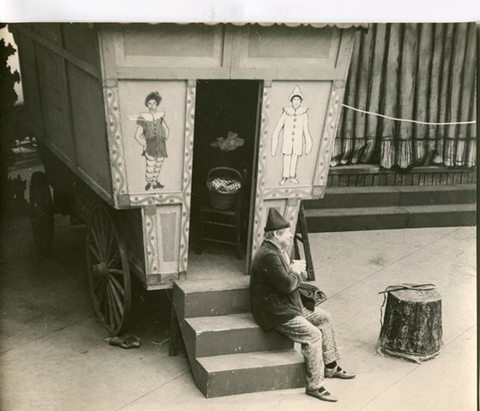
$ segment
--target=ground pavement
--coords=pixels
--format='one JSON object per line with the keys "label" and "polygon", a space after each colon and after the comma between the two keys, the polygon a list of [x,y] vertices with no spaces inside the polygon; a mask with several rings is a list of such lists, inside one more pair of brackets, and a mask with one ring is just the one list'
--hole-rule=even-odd
{"label": "ground pavement", "polygon": [[[306,395],[298,389],[207,399],[195,388],[183,349],[177,357],[168,357],[168,310],[163,293],[156,293],[138,298],[136,320],[130,331],[141,338],[142,348],[126,350],[110,346],[103,340],[107,335],[94,317],[85,276],[84,227],[69,227],[68,217],[56,216],[56,236],[53,255],[49,260],[39,256],[34,251],[27,217],[19,216],[3,223],[2,254],[0,258],[1,298],[0,409],[5,410],[113,411],[188,410],[284,410],[313,409],[358,411],[476,410],[476,229],[472,227],[436,228],[313,234],[311,239],[317,278],[321,280],[328,299],[323,306],[332,313],[344,356],[341,364],[348,370],[357,372],[357,378],[351,381],[329,380],[325,386],[340,399],[337,404],[324,403]],[[380,328],[380,307],[384,298],[377,293],[389,285],[402,282],[435,283],[443,298],[444,347],[439,357],[421,365],[380,356],[374,351]]]}

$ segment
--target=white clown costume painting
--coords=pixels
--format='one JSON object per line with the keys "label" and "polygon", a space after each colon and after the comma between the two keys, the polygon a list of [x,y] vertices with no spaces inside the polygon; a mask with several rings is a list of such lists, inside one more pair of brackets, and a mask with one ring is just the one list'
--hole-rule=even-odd
{"label": "white clown costume painting", "polygon": [[284,185],[288,183],[298,184],[299,182],[296,177],[298,157],[304,154],[308,155],[312,149],[313,141],[309,130],[308,111],[309,108],[301,105],[304,97],[298,86],[296,86],[289,98],[292,106],[283,108],[283,112],[272,134],[272,139],[271,152],[272,156],[276,155],[281,132],[283,129],[283,142],[282,146],[283,162],[283,169],[282,178],[279,184]]}

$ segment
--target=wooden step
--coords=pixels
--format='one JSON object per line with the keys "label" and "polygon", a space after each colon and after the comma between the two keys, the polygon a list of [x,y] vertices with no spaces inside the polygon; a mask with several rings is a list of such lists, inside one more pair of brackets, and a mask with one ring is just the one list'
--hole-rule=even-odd
{"label": "wooden step", "polygon": [[305,383],[305,369],[303,357],[298,351],[289,350],[234,354],[200,358],[196,359],[200,368],[199,377],[196,381],[198,387],[206,397],[215,397],[265,391],[303,387]]}
{"label": "wooden step", "polygon": [[472,204],[476,203],[476,185],[472,184],[467,185],[447,186],[408,186],[396,187],[396,188],[400,194],[400,201],[399,206],[433,205],[462,204]]}
{"label": "wooden step", "polygon": [[408,213],[400,207],[363,207],[359,208],[311,209],[305,211],[309,233],[324,232],[347,231],[363,230],[390,229],[406,228],[408,225]]}
{"label": "wooden step", "polygon": [[240,276],[237,278],[227,278],[204,280],[182,280],[175,283],[173,288],[174,300],[178,317],[183,318],[203,317],[250,312],[249,276]]}
{"label": "wooden step", "polygon": [[476,204],[449,204],[447,205],[434,205],[391,207],[370,207],[323,209],[313,209],[305,210],[309,233],[321,232],[347,231],[428,227],[465,226],[476,225]]}
{"label": "wooden step", "polygon": [[423,206],[415,206],[403,207],[409,214],[408,228],[433,227],[469,226],[475,226],[477,222],[476,209],[476,204],[462,204],[460,205],[445,205]]}
{"label": "wooden step", "polygon": [[303,202],[305,209],[351,208],[368,207],[379,207],[398,206],[421,205],[464,204],[471,204],[476,202],[476,184],[466,184],[464,185],[409,186],[391,186],[369,187],[341,187],[327,188],[324,198],[315,200],[307,200]]}
{"label": "wooden step", "polygon": [[189,361],[196,385],[205,396],[213,397],[271,390],[303,387],[305,383],[304,375],[305,371],[303,356],[293,349],[294,343],[274,331],[265,332],[258,326],[250,312],[249,277],[240,277],[232,279],[193,281],[179,281],[174,284],[173,302],[178,318]]}
{"label": "wooden step", "polygon": [[292,341],[273,330],[266,332],[261,329],[256,322],[251,313],[246,313],[242,314],[234,314],[223,316],[201,317],[185,319],[190,328],[188,338],[195,339],[195,357],[204,357],[240,353],[292,349],[294,345]]}
{"label": "wooden step", "polygon": [[398,205],[400,201],[400,192],[393,187],[336,187],[334,188],[327,188],[323,199],[309,200],[303,201],[305,209],[351,208],[352,207],[381,207]]}

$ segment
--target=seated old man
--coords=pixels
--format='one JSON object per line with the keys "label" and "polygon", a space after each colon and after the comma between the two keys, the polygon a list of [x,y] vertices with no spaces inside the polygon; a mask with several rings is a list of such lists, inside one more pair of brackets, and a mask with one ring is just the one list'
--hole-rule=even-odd
{"label": "seated old man", "polygon": [[253,259],[250,282],[250,291],[253,315],[260,326],[265,330],[273,329],[295,342],[301,344],[301,351],[305,361],[306,371],[306,394],[325,401],[336,402],[337,398],[330,394],[324,386],[324,378],[352,379],[356,376],[342,369],[337,363],[340,357],[333,327],[328,312],[318,307],[312,312],[303,306],[298,287],[307,277],[304,261],[295,261],[291,262],[286,250],[292,239],[289,223],[280,215],[276,209],[270,208],[265,231],[265,239]]}

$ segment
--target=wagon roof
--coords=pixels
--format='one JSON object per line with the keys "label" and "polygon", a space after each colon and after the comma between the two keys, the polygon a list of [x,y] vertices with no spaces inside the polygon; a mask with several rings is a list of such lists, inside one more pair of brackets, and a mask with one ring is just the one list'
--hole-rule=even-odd
{"label": "wagon roof", "polygon": [[[238,26],[242,26],[250,24],[255,24],[263,26],[284,25],[290,27],[308,26],[317,28],[332,27],[336,27],[341,29],[356,28],[369,28],[371,23],[348,23],[318,22],[303,23],[295,22],[178,22],[174,24],[182,25],[193,24],[217,25],[220,24],[232,24]],[[150,24],[166,24],[170,22],[151,22]],[[121,24],[132,24],[127,22]]]}

